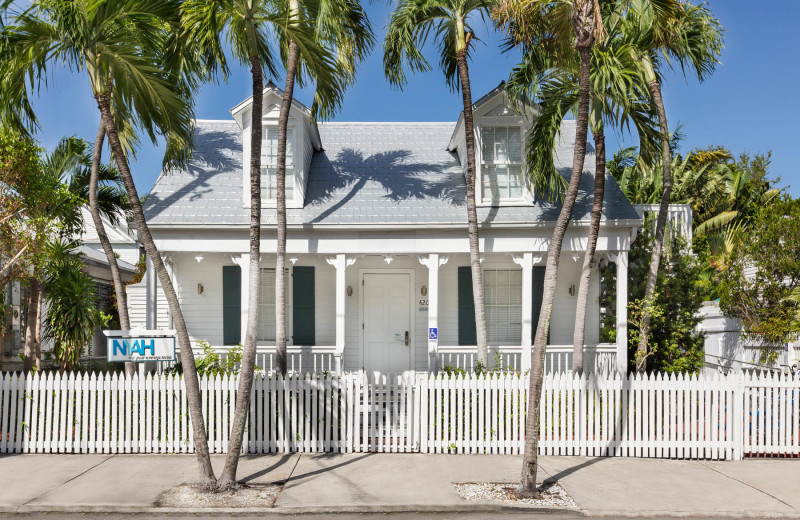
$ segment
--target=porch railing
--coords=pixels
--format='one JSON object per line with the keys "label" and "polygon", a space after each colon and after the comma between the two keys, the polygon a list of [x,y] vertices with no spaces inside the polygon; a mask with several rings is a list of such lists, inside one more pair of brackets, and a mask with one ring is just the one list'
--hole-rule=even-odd
{"label": "porch railing", "polygon": [[[469,372],[473,371],[477,362],[476,346],[439,346],[438,366],[440,370],[449,367],[465,370]],[[587,345],[584,349],[584,366],[586,370],[598,373],[611,373],[615,368],[617,346],[613,344],[599,344],[597,345]],[[522,371],[522,346],[500,346],[489,348],[489,369],[513,370]],[[572,366],[573,349],[572,345],[548,345],[546,352],[545,365],[545,373],[553,373],[570,371]]]}

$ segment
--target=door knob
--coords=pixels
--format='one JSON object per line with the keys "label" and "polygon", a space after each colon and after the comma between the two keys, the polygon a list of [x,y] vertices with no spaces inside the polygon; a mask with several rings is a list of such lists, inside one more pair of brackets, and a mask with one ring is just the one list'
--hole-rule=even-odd
{"label": "door knob", "polygon": [[405,331],[405,346],[409,346],[409,331]]}

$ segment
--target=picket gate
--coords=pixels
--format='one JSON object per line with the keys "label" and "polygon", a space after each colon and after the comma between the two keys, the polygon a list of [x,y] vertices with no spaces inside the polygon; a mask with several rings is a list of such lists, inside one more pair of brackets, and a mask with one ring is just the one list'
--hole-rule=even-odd
{"label": "picket gate", "polygon": [[[256,375],[249,405],[243,451],[249,453],[327,452],[342,453],[384,453],[521,454],[525,448],[529,378],[513,373],[472,375],[382,374],[361,372],[341,375],[320,374]],[[748,456],[800,457],[800,379],[797,375],[749,373],[706,376],[662,374],[598,377],[556,373],[544,377],[539,424],[539,453],[549,455],[611,456],[733,460]],[[124,376],[117,374],[22,374],[0,373],[0,453],[191,453],[195,449],[184,381],[179,375]],[[237,376],[200,377],[201,405],[211,453],[226,453],[233,424],[238,380]]]}

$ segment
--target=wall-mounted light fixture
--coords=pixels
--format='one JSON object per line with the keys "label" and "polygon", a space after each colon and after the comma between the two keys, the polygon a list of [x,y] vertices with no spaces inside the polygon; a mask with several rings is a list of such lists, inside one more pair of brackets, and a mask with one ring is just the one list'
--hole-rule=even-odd
{"label": "wall-mounted light fixture", "polygon": [[194,257],[197,263],[203,262],[201,261],[205,258],[201,255],[198,255]]}
{"label": "wall-mounted light fixture", "polygon": [[348,285],[346,289],[346,292],[347,296],[352,296],[353,292],[353,289],[351,285]]}
{"label": "wall-mounted light fixture", "polygon": [[576,288],[574,284],[569,287],[568,292],[570,296],[575,296],[576,294]]}
{"label": "wall-mounted light fixture", "polygon": [[428,292],[428,289],[426,285],[423,285],[421,288],[421,295],[423,296],[427,296]]}
{"label": "wall-mounted light fixture", "polygon": [[204,287],[202,283],[198,283],[197,286],[197,294],[203,294],[204,290]]}

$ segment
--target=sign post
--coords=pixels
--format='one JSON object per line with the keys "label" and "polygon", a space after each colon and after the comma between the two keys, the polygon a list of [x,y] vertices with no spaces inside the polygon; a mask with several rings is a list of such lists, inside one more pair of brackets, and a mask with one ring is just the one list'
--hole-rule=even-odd
{"label": "sign post", "polygon": [[175,349],[176,339],[174,330],[156,330],[135,329],[131,330],[107,330],[103,331],[107,338],[107,361],[112,362],[132,362],[175,361]]}

